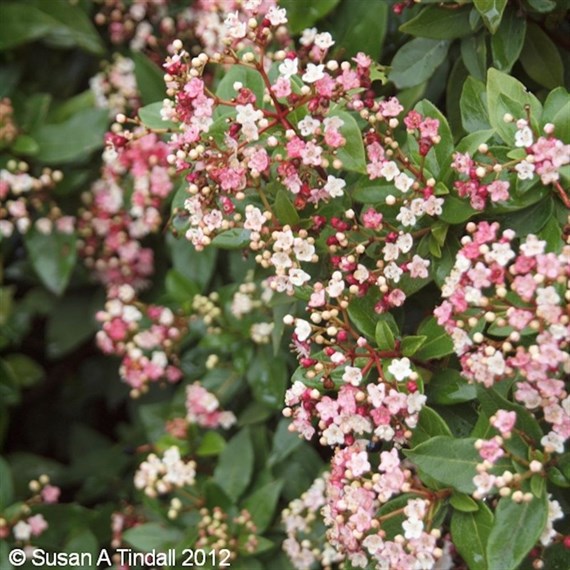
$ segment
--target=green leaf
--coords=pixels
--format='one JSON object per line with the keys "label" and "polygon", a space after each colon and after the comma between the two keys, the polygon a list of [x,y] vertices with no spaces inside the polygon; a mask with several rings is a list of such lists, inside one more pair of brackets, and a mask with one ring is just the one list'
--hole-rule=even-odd
{"label": "green leaf", "polygon": [[370,339],[374,339],[376,331],[376,324],[378,320],[378,316],[374,310],[374,300],[369,296],[357,297],[352,300],[348,307],[348,313],[351,320],[360,332]]}
{"label": "green leaf", "polygon": [[[379,59],[388,27],[389,5],[383,0],[344,0],[335,12],[333,21],[329,29],[335,41],[334,52],[340,56],[336,59],[349,59],[361,51],[367,54],[375,61]],[[291,0],[306,9],[315,2],[300,2],[296,0]]]}
{"label": "green leaf", "polygon": [[247,380],[256,401],[280,410],[287,385],[288,378],[286,362],[281,355],[274,356],[272,350],[268,347],[260,347],[247,372]]}
{"label": "green leaf", "polygon": [[23,387],[29,387],[42,380],[45,374],[43,368],[34,360],[25,354],[15,353],[6,356],[4,359],[4,364],[9,367],[12,373],[17,380],[19,385]]}
{"label": "green leaf", "polygon": [[487,550],[487,556],[489,568],[500,568],[504,570],[516,570],[537,541],[545,527],[548,514],[548,503],[546,495],[540,498],[533,498],[531,502],[516,503],[509,497],[500,499],[495,512],[495,520],[488,539]]}
{"label": "green leaf", "polygon": [[401,342],[401,351],[404,356],[413,356],[424,345],[428,338],[427,336],[423,335],[416,335],[414,336],[408,336],[403,338]]}
{"label": "green leaf", "polygon": [[397,52],[392,61],[389,79],[400,89],[418,85],[429,79],[446,58],[450,43],[448,40],[435,40],[423,38],[416,38],[411,41],[404,44]]}
{"label": "green leaf", "polygon": [[14,496],[14,488],[12,474],[10,467],[6,461],[0,455],[0,509],[3,510],[12,503]]}
{"label": "green leaf", "polygon": [[232,500],[236,501],[243,493],[249,484],[253,473],[254,457],[253,447],[250,438],[248,429],[246,428],[238,432],[228,443],[220,455],[218,464],[215,469],[213,479],[225,492]]}
{"label": "green leaf", "polygon": [[386,319],[381,319],[376,323],[375,334],[375,338],[377,346],[381,350],[393,350],[395,346],[395,340],[393,332],[390,326],[386,321]]}
{"label": "green leaf", "polygon": [[424,406],[420,412],[417,426],[414,428],[411,440],[411,444],[413,448],[437,436],[453,436],[445,421],[436,411],[431,408]]}
{"label": "green leaf", "polygon": [[467,6],[451,10],[436,6],[428,6],[419,12],[417,15],[400,26],[399,31],[410,35],[439,40],[449,40],[459,38],[473,34],[469,19],[470,8]]}
{"label": "green leaf", "polygon": [[207,456],[215,456],[220,454],[226,446],[226,441],[220,434],[214,431],[207,431],[201,441],[196,453],[197,455],[202,457]]}
{"label": "green leaf", "polygon": [[273,437],[272,450],[268,460],[268,465],[272,466],[282,461],[287,458],[302,444],[302,440],[297,433],[289,431],[290,420],[283,418],[279,422],[279,423]]}
{"label": "green leaf", "polygon": [[174,269],[182,275],[200,285],[201,289],[204,289],[210,281],[215,268],[217,257],[217,252],[215,248],[207,248],[202,251],[198,251],[184,238],[176,238],[173,234],[168,234],[166,240],[170,253],[172,262]]}
{"label": "green leaf", "polygon": [[366,174],[366,161],[363,141],[361,131],[356,121],[348,112],[342,111],[333,111],[330,115],[339,117],[344,123],[340,128],[340,132],[345,139],[345,144],[337,150],[337,157],[342,161],[344,170]]}
{"label": "green leaf", "polygon": [[64,234],[56,232],[46,235],[40,232],[33,226],[25,235],[24,240],[33,268],[43,283],[49,290],[57,295],[61,295],[65,289],[67,285],[76,262],[77,255],[75,234]]}
{"label": "green leaf", "polygon": [[470,75],[479,80],[484,81],[486,77],[487,63],[487,43],[486,45],[487,35],[483,32],[471,35],[462,39],[461,44],[461,54],[464,64]]}
{"label": "green leaf", "polygon": [[437,436],[428,440],[411,450],[403,450],[406,457],[424,473],[444,485],[449,486],[461,492],[471,494],[474,490],[473,477],[477,474],[476,467],[481,460],[480,456],[474,446],[475,438],[456,439],[448,436]]}
{"label": "green leaf", "polygon": [[509,7],[505,13],[500,26],[496,33],[491,39],[491,47],[493,59],[493,64],[499,71],[509,72],[521,54],[525,40],[527,25],[526,18],[518,13],[517,9]]}
{"label": "green leaf", "polygon": [[143,552],[150,552],[153,550],[164,550],[165,546],[170,545],[176,542],[182,538],[182,531],[172,526],[168,527],[153,522],[149,522],[127,529],[123,534],[124,541],[136,549]]}
{"label": "green leaf", "polygon": [[299,214],[288,196],[286,191],[281,189],[278,192],[275,200],[274,209],[279,221],[283,224],[296,225],[299,220]]}
{"label": "green leaf", "polygon": [[417,331],[419,335],[427,336],[427,340],[416,354],[416,358],[423,360],[438,359],[453,353],[454,349],[452,340],[449,335],[445,332],[444,328],[439,325],[434,317],[428,317],[420,326]]}
{"label": "green leaf", "polygon": [[507,0],[474,0],[475,7],[481,16],[485,25],[493,35],[496,32],[501,22],[503,13],[507,4]]}
{"label": "green leaf", "polygon": [[108,126],[107,110],[101,109],[94,109],[90,108],[80,111],[64,122],[55,124],[45,124],[38,127],[31,135],[40,146],[36,158],[44,163],[55,164],[67,163],[86,158],[94,151],[103,147],[104,141],[104,136]]}
{"label": "green leaf", "polygon": [[555,136],[566,143],[570,143],[570,96],[567,90],[562,87],[558,87],[549,93],[544,104],[544,110],[541,119],[541,125],[543,126],[548,123],[555,125]]}
{"label": "green leaf", "polygon": [[226,249],[230,250],[237,249],[242,249],[250,243],[250,230],[236,228],[227,230],[219,234],[212,240],[211,245],[220,249]]}
{"label": "green leaf", "polygon": [[463,512],[475,512],[479,510],[479,504],[467,494],[459,493],[454,491],[450,498],[450,504],[457,510]]}
{"label": "green leaf", "polygon": [[201,287],[196,283],[185,276],[175,269],[172,269],[167,272],[165,279],[165,284],[166,292],[169,296],[173,300],[182,305],[189,304],[195,296],[201,292]]}
{"label": "green leaf", "polygon": [[[74,553],[82,553],[90,554],[92,561],[96,562],[99,551],[99,544],[97,539],[93,532],[87,528],[79,528],[72,532],[71,536],[65,544],[64,551],[69,554]],[[74,566],[75,570],[86,570],[97,569],[94,564],[82,565]]]}
{"label": "green leaf", "polygon": [[15,154],[30,155],[32,156],[37,154],[40,148],[38,144],[31,136],[27,135],[19,135],[12,144],[10,148]]}
{"label": "green leaf", "polygon": [[438,372],[432,377],[427,385],[427,389],[429,401],[436,404],[451,405],[467,402],[476,398],[476,387],[465,380],[457,370],[451,368],[447,368]]}
{"label": "green leaf", "polygon": [[486,88],[484,83],[472,77],[468,77],[465,82],[463,88],[460,101],[461,117],[463,126],[466,131],[470,133],[490,128],[488,114]]}
{"label": "green leaf", "polygon": [[451,519],[451,531],[453,543],[463,558],[468,564],[470,570],[491,570],[487,562],[486,553],[487,545],[490,532],[493,525],[494,517],[493,513],[485,503],[478,503],[479,509],[475,512],[462,512],[454,509]]}
{"label": "green leaf", "polygon": [[542,113],[542,106],[536,97],[525,89],[523,84],[514,78],[491,67],[488,72],[487,83],[487,100],[491,125],[507,145],[512,145],[517,125],[513,123],[507,124],[504,120],[505,113],[510,113],[516,120],[527,116],[526,106],[529,106],[532,119],[535,124]]}
{"label": "green leaf", "polygon": [[287,10],[288,26],[293,34],[297,34],[308,28],[312,27],[315,23],[333,10],[338,4],[340,0],[313,0],[309,5],[295,0],[281,0],[279,5]]}
{"label": "green leaf", "polygon": [[243,502],[243,508],[247,509],[251,515],[252,519],[256,526],[258,533],[263,533],[268,527],[274,518],[278,500],[284,483],[280,479],[267,484],[254,492]]}
{"label": "green leaf", "polygon": [[164,73],[159,67],[141,52],[133,52],[130,56],[136,65],[134,70],[138,89],[140,93],[143,105],[147,105],[158,101],[162,102],[165,97],[165,92]]}
{"label": "green leaf", "polygon": [[161,116],[161,112],[163,105],[163,101],[157,101],[140,108],[138,111],[139,118],[144,125],[150,129],[177,129],[178,127],[176,123],[167,120],[163,120]]}
{"label": "green leaf", "polygon": [[520,59],[523,67],[529,77],[541,85],[549,89],[553,89],[558,86],[564,84],[564,68],[561,56],[559,50],[547,34],[535,22],[529,22],[528,28]]}

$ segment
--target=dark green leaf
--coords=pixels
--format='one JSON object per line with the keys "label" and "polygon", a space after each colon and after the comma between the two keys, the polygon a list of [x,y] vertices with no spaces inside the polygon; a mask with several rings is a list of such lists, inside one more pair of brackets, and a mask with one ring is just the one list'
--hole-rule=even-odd
{"label": "dark green leaf", "polygon": [[470,401],[476,398],[476,389],[474,385],[468,383],[457,370],[450,368],[446,368],[433,376],[427,385],[427,389],[429,401],[437,404],[448,405],[452,405]]}
{"label": "dark green leaf", "polygon": [[423,38],[415,38],[401,47],[393,58],[389,78],[399,89],[418,85],[429,79],[446,58],[450,43],[448,40],[435,40]]}
{"label": "dark green leaf", "polygon": [[[255,96],[258,106],[262,106],[265,86],[261,75],[257,70],[240,65],[233,65],[222,78],[216,90],[216,95],[223,100],[230,101],[236,98],[237,94],[234,88],[234,84],[238,82],[252,91]],[[233,107],[227,106],[220,106],[214,114],[215,118],[234,112]]]}
{"label": "dark green leaf", "polygon": [[470,35],[472,31],[469,20],[469,16],[470,8],[467,6],[451,10],[436,6],[428,6],[422,10],[414,17],[406,22],[399,28],[401,32],[425,38],[440,40],[449,40]]}
{"label": "dark green leaf", "polygon": [[268,461],[268,465],[271,466],[282,461],[288,457],[302,444],[302,440],[297,433],[292,432],[288,429],[291,424],[290,419],[282,418],[279,422],[273,438],[272,450]]}
{"label": "dark green leaf", "polygon": [[380,350],[393,350],[395,345],[395,341],[394,334],[390,326],[386,321],[386,319],[381,319],[376,323],[375,336],[376,344]]}
{"label": "dark green leaf", "polygon": [[468,564],[470,570],[490,570],[486,557],[487,542],[493,525],[494,515],[485,503],[479,503],[479,509],[475,512],[462,512],[454,510],[451,520],[451,531],[453,543],[461,555]]}
{"label": "dark green leaf", "polygon": [[401,342],[401,351],[404,356],[413,356],[424,345],[428,338],[427,336],[423,335],[417,335],[415,336],[408,336],[403,338]]}
{"label": "dark green leaf", "polygon": [[176,238],[173,234],[168,234],[166,240],[170,253],[174,269],[182,275],[200,285],[201,289],[205,289],[211,278],[215,268],[217,256],[217,252],[215,248],[207,248],[202,251],[196,251],[190,242],[184,238]]}
{"label": "dark green leaf", "polygon": [[555,136],[566,143],[570,143],[570,96],[565,88],[559,87],[550,92],[544,104],[544,111],[541,120],[542,127],[549,122],[555,126]]}
{"label": "dark green leaf", "polygon": [[471,35],[462,39],[461,44],[461,55],[464,63],[470,75],[479,80],[484,81],[486,77],[487,63],[487,44],[486,46],[487,35],[483,32]]}
{"label": "dark green leaf", "polygon": [[175,269],[172,269],[167,272],[165,279],[165,287],[167,293],[171,299],[183,305],[191,302],[195,295],[199,294],[201,290],[199,285],[185,276]]}
{"label": "dark green leaf", "polygon": [[354,298],[350,303],[348,309],[348,313],[351,320],[360,332],[371,339],[375,339],[376,325],[378,317],[374,310],[374,301],[368,296]]}
{"label": "dark green leaf", "polygon": [[104,135],[108,126],[107,110],[90,108],[80,111],[64,122],[56,124],[44,124],[31,134],[38,144],[40,149],[36,157],[41,161],[51,165],[71,162],[88,157],[92,152],[103,147],[104,141]]}
{"label": "dark green leaf", "polygon": [[404,452],[408,459],[424,473],[442,484],[452,487],[461,492],[471,494],[474,490],[473,477],[477,474],[476,467],[481,460],[479,453],[474,446],[475,438],[457,439],[447,436],[436,436],[417,446],[412,450],[405,450]]}
{"label": "dark green leaf", "polygon": [[140,551],[145,552],[156,550],[162,551],[167,546],[181,539],[182,535],[182,531],[174,527],[163,526],[157,523],[150,522],[136,526],[125,531],[122,536],[125,542]]}
{"label": "dark green leaf", "polygon": [[247,246],[250,241],[250,230],[235,228],[233,229],[227,230],[219,234],[212,240],[211,245],[220,249],[241,249]]}
{"label": "dark green leaf", "polygon": [[493,35],[496,32],[500,24],[504,10],[507,4],[507,0],[474,0],[475,7],[481,16],[486,26]]}
{"label": "dark green leaf", "polygon": [[159,67],[141,52],[134,52],[130,55],[135,64],[135,75],[137,84],[141,97],[143,105],[147,105],[158,101],[162,102],[165,97],[164,73]]}
{"label": "dark green leaf", "polygon": [[468,77],[464,84],[461,96],[460,103],[461,115],[463,127],[467,132],[472,133],[490,128],[488,114],[486,88],[484,83],[472,77]]}
{"label": "dark green leaf", "polygon": [[226,446],[220,455],[219,460],[214,472],[214,481],[226,492],[229,497],[235,501],[241,496],[249,484],[253,473],[254,454],[248,428],[242,430],[228,442]]}
{"label": "dark green leaf", "polygon": [[0,509],[4,510],[8,506],[10,505],[13,500],[13,496],[14,492],[12,475],[11,470],[7,462],[0,456]]}
{"label": "dark green leaf", "polygon": [[16,154],[29,155],[33,155],[37,154],[39,150],[39,146],[37,142],[31,137],[27,135],[19,135],[11,145],[11,151]]}
{"label": "dark green leaf", "polygon": [[[361,51],[372,57],[373,61],[379,58],[388,26],[389,5],[383,0],[344,0],[335,14],[330,31],[336,43],[333,49],[337,52],[342,59],[349,59]],[[305,9],[314,3],[300,2],[296,0],[291,1],[302,5]]]}
{"label": "dark green leaf", "polygon": [[487,550],[487,557],[489,568],[500,568],[504,570],[516,570],[537,541],[545,527],[548,513],[548,503],[546,494],[540,498],[535,498],[530,502],[516,503],[509,497],[500,499],[495,512],[495,520],[488,539]]}
{"label": "dark green leaf", "polygon": [[418,334],[427,336],[427,340],[416,354],[416,358],[422,360],[439,359],[454,352],[453,343],[450,337],[440,325],[438,325],[435,318],[430,317],[422,323],[418,329]]}
{"label": "dark green leaf", "polygon": [[299,214],[288,196],[286,190],[279,190],[276,197],[274,207],[275,212],[280,222],[286,224],[295,225],[299,220]]}
{"label": "dark green leaf", "polygon": [[467,494],[459,493],[454,491],[450,498],[450,504],[457,510],[463,512],[475,512],[479,510],[479,504]]}
{"label": "dark green leaf", "polygon": [[303,3],[296,0],[281,0],[279,5],[287,10],[288,26],[293,34],[297,34],[308,28],[312,27],[317,21],[325,16],[333,10],[339,2],[339,0],[315,0],[308,4]]}
{"label": "dark green leaf", "polygon": [[76,248],[76,234],[64,234],[56,232],[46,235],[32,227],[25,236],[25,243],[33,267],[43,283],[49,290],[58,295],[62,294],[66,287],[76,262],[77,253]]}
{"label": "dark green leaf", "polygon": [[523,49],[520,55],[522,65],[529,77],[541,85],[549,89],[553,89],[558,86],[562,85],[564,81],[564,68],[561,56],[559,50],[547,34],[535,22],[529,22]]}
{"label": "dark green leaf", "polygon": [[218,433],[214,431],[207,431],[201,441],[196,453],[199,456],[213,456],[218,455],[222,452],[225,447],[226,443],[225,439]]}
{"label": "dark green leaf", "polygon": [[263,533],[271,523],[274,517],[280,493],[283,486],[283,482],[279,480],[267,484],[250,495],[243,503],[243,507],[249,511],[259,533]]}
{"label": "dark green leaf", "polygon": [[281,355],[274,356],[268,346],[258,349],[256,356],[252,361],[251,365],[247,373],[247,379],[253,393],[255,400],[262,403],[277,409],[281,407],[286,388],[288,378],[286,363]]}
{"label": "dark green leaf", "polygon": [[519,14],[517,9],[509,7],[505,13],[500,26],[497,32],[491,39],[491,46],[493,58],[493,64],[499,71],[509,72],[514,64],[518,59],[524,46],[527,25],[525,17]]}
{"label": "dark green leaf", "polygon": [[40,381],[44,376],[44,369],[34,360],[25,354],[15,353],[6,356],[4,359],[4,364],[9,367],[12,373],[21,387],[29,387]]}
{"label": "dark green leaf", "polygon": [[434,410],[426,406],[424,406],[420,412],[417,426],[413,431],[411,442],[412,447],[415,447],[437,436],[452,436],[452,434],[443,418]]}

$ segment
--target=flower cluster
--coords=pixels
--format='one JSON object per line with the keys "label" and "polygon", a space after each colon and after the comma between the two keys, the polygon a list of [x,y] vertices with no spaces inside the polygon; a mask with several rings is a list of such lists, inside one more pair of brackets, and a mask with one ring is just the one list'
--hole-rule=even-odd
{"label": "flower cluster", "polygon": [[535,413],[540,412],[553,429],[540,441],[547,453],[562,453],[565,441],[570,437],[570,400],[562,378],[570,371],[568,348],[570,337],[570,319],[567,308],[570,297],[568,282],[570,274],[570,246],[565,246],[560,253],[547,251],[546,242],[530,234],[516,247],[516,235],[511,229],[499,233],[499,223],[469,224],[454,266],[442,289],[442,295],[446,300],[433,312],[453,339],[456,352],[460,359],[463,375],[468,379],[488,387],[507,378],[515,378],[514,398]]}
{"label": "flower cluster", "polygon": [[176,355],[177,344],[187,327],[187,319],[176,315],[167,307],[143,304],[136,299],[134,289],[127,284],[111,289],[104,310],[98,312],[96,318],[102,325],[102,329],[97,334],[96,338],[98,346],[105,354],[114,354],[122,358],[120,373],[123,380],[131,386],[131,395],[135,397],[148,390],[149,383],[161,381],[176,382],[182,378],[182,373],[177,364]]}
{"label": "flower cluster", "polygon": [[9,98],[0,99],[0,148],[13,142],[18,134],[18,129],[13,117],[14,112],[12,103]]}
{"label": "flower cluster", "polygon": [[236,417],[232,412],[220,410],[219,402],[215,395],[208,391],[199,382],[195,382],[186,388],[186,420],[191,424],[195,424],[202,427],[215,428],[220,426],[226,429],[232,426],[236,421]]}
{"label": "flower cluster", "polygon": [[[554,136],[554,128],[551,123],[544,126],[544,135],[536,138],[527,120],[519,119],[516,123],[517,129],[514,142],[516,148],[521,150],[523,156],[504,163],[492,154],[487,144],[479,145],[478,156],[471,157],[469,153],[455,153],[452,168],[463,178],[453,183],[460,197],[469,197],[471,206],[478,210],[483,210],[489,201],[493,203],[509,201],[515,181],[536,181],[538,175],[543,185],[554,185],[563,199],[567,197],[559,182],[561,168],[570,162],[570,145],[566,145]],[[505,122],[513,122],[513,117],[506,114]]]}
{"label": "flower cluster", "polygon": [[114,120],[118,114],[130,115],[140,107],[140,98],[135,73],[135,64],[133,60],[115,53],[112,62],[104,62],[102,71],[91,78],[90,87],[95,97],[95,103],[98,108],[108,109],[110,119]]}
{"label": "flower cluster", "polygon": [[202,508],[200,512],[201,519],[198,525],[198,538],[195,544],[195,548],[205,548],[219,552],[223,549],[229,550],[231,561],[236,558],[238,550],[248,553],[253,553],[257,549],[258,541],[256,534],[256,527],[252,520],[250,512],[244,509],[236,516],[232,517],[218,506],[212,509]]}
{"label": "flower cluster", "polygon": [[193,461],[184,461],[181,457],[179,448],[174,445],[164,452],[162,458],[158,457],[156,454],[150,454],[145,461],[141,463],[135,475],[134,482],[136,488],[144,491],[147,496],[152,497],[165,494],[176,488],[181,488],[194,485],[196,473],[196,463]]}
{"label": "flower cluster", "polygon": [[286,509],[282,511],[281,520],[287,536],[283,543],[283,549],[296,570],[310,570],[317,563],[326,568],[330,568],[333,564],[341,562],[345,557],[338,552],[327,542],[323,543],[321,536],[324,529],[320,512],[326,501],[325,492],[326,484],[329,474],[325,473],[312,483],[311,487],[298,498],[290,502]]}
{"label": "flower cluster", "polygon": [[25,234],[33,227],[39,232],[46,235],[56,232],[69,234],[74,231],[75,220],[73,216],[65,215],[52,199],[52,190],[63,177],[61,171],[45,168],[38,177],[29,173],[29,165],[24,162],[9,161],[7,169],[0,169],[0,237],[10,237],[16,230],[21,234]]}
{"label": "flower cluster", "polygon": [[80,252],[88,266],[105,286],[129,284],[138,289],[144,287],[153,271],[153,250],[143,246],[142,241],[145,237],[159,230],[163,222],[161,210],[173,187],[170,170],[166,162],[167,146],[154,134],[126,131],[121,135],[109,134],[101,178],[94,183],[91,191],[84,194],[85,207],[80,213],[78,228],[81,239]]}

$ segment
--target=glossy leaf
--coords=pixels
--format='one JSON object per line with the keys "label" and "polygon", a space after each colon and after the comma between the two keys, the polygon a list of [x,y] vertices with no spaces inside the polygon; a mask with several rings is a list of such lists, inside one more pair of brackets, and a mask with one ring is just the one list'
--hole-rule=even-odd
{"label": "glossy leaf", "polygon": [[546,524],[548,512],[548,503],[546,494],[540,498],[533,498],[531,502],[516,503],[509,497],[500,499],[495,512],[495,520],[488,538],[487,551],[487,559],[490,568],[500,568],[504,570],[516,570],[537,541],[541,534]]}
{"label": "glossy leaf", "polygon": [[236,434],[228,443],[220,455],[218,463],[214,471],[214,480],[225,492],[229,497],[235,501],[241,496],[249,484],[253,473],[254,457],[253,448],[247,427]]}
{"label": "glossy leaf", "polygon": [[47,289],[60,296],[67,286],[77,258],[76,243],[76,234],[65,234],[56,232],[46,235],[32,227],[25,236],[25,243],[33,268]]}
{"label": "glossy leaf", "polygon": [[252,493],[243,503],[243,507],[248,510],[257,529],[257,532],[262,533],[266,530],[274,518],[280,493],[283,486],[283,482],[279,480],[271,482]]}
{"label": "glossy leaf", "polygon": [[479,80],[484,81],[485,79],[487,67],[487,37],[485,33],[481,32],[482,33],[469,35],[461,40],[461,54],[464,64],[470,75]]}
{"label": "glossy leaf", "polygon": [[417,426],[414,428],[411,443],[412,447],[416,447],[420,444],[428,441],[432,438],[438,436],[453,436],[445,421],[436,411],[431,408],[424,406],[420,412]]}
{"label": "glossy leaf", "polygon": [[525,40],[527,25],[526,19],[514,8],[508,7],[505,13],[500,26],[496,33],[491,37],[491,47],[494,67],[503,72],[509,72],[521,54]]}
{"label": "glossy leaf", "polygon": [[500,24],[504,10],[507,4],[507,0],[474,0],[475,7],[481,16],[486,26],[493,35],[496,32]]}
{"label": "glossy leaf", "polygon": [[144,552],[149,552],[155,549],[160,551],[164,550],[166,545],[172,544],[180,539],[182,535],[182,531],[172,526],[168,527],[154,522],[149,522],[127,529],[123,534],[123,538],[126,543],[138,550]]}
{"label": "glossy leaf", "polygon": [[408,336],[403,338],[401,342],[401,351],[404,356],[411,356],[417,353],[420,348],[426,343],[428,337],[424,335],[417,335],[413,336]]}
{"label": "glossy leaf", "polygon": [[249,237],[251,232],[248,230],[237,228],[227,230],[217,235],[212,241],[212,246],[222,249],[241,249],[247,246],[250,241]]}
{"label": "glossy leaf", "polygon": [[458,371],[451,368],[446,368],[436,373],[431,379],[427,387],[427,391],[431,402],[444,405],[453,405],[470,401],[476,398],[476,387],[465,380]]}
{"label": "glossy leaf", "polygon": [[551,122],[555,127],[555,136],[566,143],[570,143],[570,96],[567,90],[563,87],[559,87],[550,92],[544,103],[544,109],[541,120],[541,126]]}
{"label": "glossy leaf", "polygon": [[314,0],[309,4],[301,3],[295,0],[281,0],[279,5],[287,10],[288,25],[293,34],[298,34],[307,28],[311,28],[317,21],[325,16],[333,10],[338,4],[340,0]]}
{"label": "glossy leaf", "polygon": [[482,460],[474,446],[475,438],[457,439],[447,436],[436,436],[422,443],[411,450],[404,450],[406,457],[424,473],[444,485],[449,486],[461,492],[471,494],[474,490],[473,477],[477,474],[476,466]]}
{"label": "glossy leaf", "polygon": [[156,101],[158,102],[151,103],[139,109],[138,114],[141,121],[145,126],[151,129],[156,129],[160,130],[165,129],[177,129],[176,123],[167,120],[163,120],[161,116],[161,110],[163,105],[162,101]]}
{"label": "glossy leaf", "polygon": [[419,335],[423,335],[428,338],[414,356],[421,360],[428,360],[441,358],[454,352],[453,343],[450,337],[445,331],[437,322],[434,317],[428,317],[420,326],[417,331]]}
{"label": "glossy leaf", "polygon": [[461,116],[463,127],[467,132],[472,133],[490,128],[488,114],[486,89],[484,83],[472,77],[468,77],[464,84],[461,96],[460,103]]}
{"label": "glossy leaf", "polygon": [[225,447],[226,443],[225,439],[218,433],[214,431],[209,431],[205,433],[196,452],[197,455],[202,457],[207,456],[215,456],[220,454]]}
{"label": "glossy leaf", "polygon": [[336,111],[331,114],[340,118],[344,123],[339,129],[342,135],[345,139],[345,144],[337,150],[337,157],[342,161],[344,170],[362,173],[366,173],[366,163],[364,147],[361,131],[355,119],[349,113],[342,111]]}
{"label": "glossy leaf", "polygon": [[561,55],[557,47],[547,34],[534,22],[529,22],[523,49],[520,57],[522,66],[531,79],[548,89],[552,89],[563,84],[564,80],[564,68]]}
{"label": "glossy leaf", "polygon": [[277,409],[281,407],[288,379],[287,372],[287,366],[282,356],[274,356],[272,351],[267,347],[259,349],[256,354],[247,373],[247,379],[253,393],[255,399],[259,402]]}
{"label": "glossy leaf", "polygon": [[417,15],[403,24],[399,29],[401,32],[425,38],[440,40],[449,40],[471,35],[473,31],[470,25],[469,18],[470,7],[466,6],[451,10],[436,6],[429,6],[420,11]]}
{"label": "glossy leaf", "polygon": [[161,102],[165,97],[164,73],[159,67],[141,52],[134,52],[130,55],[136,65],[134,70],[138,89],[139,89],[143,105],[147,105],[158,101]]}
{"label": "glossy leaf", "polygon": [[450,498],[450,503],[452,507],[456,510],[463,512],[475,512],[479,510],[479,504],[472,498],[468,495],[463,493],[453,492]]}
{"label": "glossy leaf", "polygon": [[450,43],[448,40],[435,40],[424,38],[415,38],[401,47],[393,58],[389,78],[399,89],[416,86],[429,79],[446,58]]}
{"label": "glossy leaf", "polygon": [[299,220],[299,214],[290,199],[285,190],[279,190],[276,197],[274,207],[275,212],[277,215],[279,220],[284,224],[295,225]]}
{"label": "glossy leaf", "polygon": [[494,515],[485,503],[478,503],[479,507],[477,511],[471,512],[462,512],[454,509],[451,520],[451,531],[453,543],[461,555],[468,564],[470,570],[491,570],[488,564],[486,556],[486,552],[488,540],[494,520]]}

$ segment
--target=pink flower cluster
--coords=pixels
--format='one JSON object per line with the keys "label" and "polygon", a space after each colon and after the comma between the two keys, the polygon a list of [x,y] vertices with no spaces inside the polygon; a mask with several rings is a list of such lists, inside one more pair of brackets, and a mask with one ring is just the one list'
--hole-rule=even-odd
{"label": "pink flower cluster", "polygon": [[208,391],[199,382],[195,382],[186,388],[186,408],[187,412],[186,419],[190,424],[195,424],[202,427],[215,428],[220,426],[227,429],[233,425],[236,421],[235,415],[229,411],[224,411],[220,409],[219,402],[215,395]]}
{"label": "pink flower cluster", "polygon": [[176,362],[176,352],[177,344],[187,327],[187,319],[175,315],[169,308],[155,305],[146,305],[136,300],[134,289],[127,284],[111,289],[104,310],[98,312],[96,318],[103,326],[96,336],[98,346],[105,354],[114,354],[122,358],[120,373],[123,380],[132,387],[131,395],[136,396],[148,390],[149,384],[160,381],[177,382],[182,378],[182,373]]}
{"label": "pink flower cluster", "polygon": [[90,192],[84,194],[85,207],[80,214],[78,225],[80,239],[80,254],[99,280],[106,286],[130,284],[137,290],[147,285],[147,280],[153,271],[153,250],[142,245],[142,240],[150,234],[158,231],[163,222],[161,210],[173,187],[170,170],[166,161],[167,147],[156,135],[134,131],[121,135],[109,134],[101,178],[95,182]]}
{"label": "pink flower cluster", "polygon": [[541,442],[546,452],[562,453],[565,441],[570,437],[570,399],[563,380],[570,370],[568,348],[570,340],[570,316],[568,312],[570,264],[570,246],[565,246],[560,253],[546,251],[546,243],[530,233],[517,247],[515,233],[509,229],[499,234],[499,224],[482,222],[468,225],[469,235],[463,238],[461,250],[457,254],[456,262],[442,289],[442,295],[446,299],[434,312],[439,322],[452,337],[465,377],[488,387],[506,378],[515,378],[514,398],[536,414],[540,412],[552,429]]}

